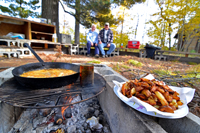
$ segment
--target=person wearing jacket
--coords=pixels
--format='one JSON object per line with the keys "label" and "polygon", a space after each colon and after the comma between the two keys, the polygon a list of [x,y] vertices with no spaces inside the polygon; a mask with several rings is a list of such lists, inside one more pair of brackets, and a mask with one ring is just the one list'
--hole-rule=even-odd
{"label": "person wearing jacket", "polygon": [[[108,55],[109,55],[113,52],[116,47],[115,43],[114,45],[113,42],[113,33],[109,27],[109,23],[105,23],[104,28],[99,32],[98,39],[98,46],[101,52],[103,58],[108,57]],[[108,47],[110,49],[106,52],[108,53],[105,53],[104,48],[104,47]]]}
{"label": "person wearing jacket", "polygon": [[94,24],[93,26],[92,24],[91,29],[87,34],[87,56],[89,57],[90,56],[90,52],[91,46],[94,46],[95,48],[95,57],[98,58],[99,57],[99,53],[98,40],[98,34],[95,30],[96,28]]}

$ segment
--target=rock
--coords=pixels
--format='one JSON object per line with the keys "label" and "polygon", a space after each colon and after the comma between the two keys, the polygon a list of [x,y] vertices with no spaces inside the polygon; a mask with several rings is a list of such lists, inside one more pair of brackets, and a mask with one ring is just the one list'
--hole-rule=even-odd
{"label": "rock", "polygon": [[67,128],[67,133],[75,133],[76,131],[76,126],[74,125],[72,125]]}
{"label": "rock", "polygon": [[101,131],[103,127],[102,124],[99,124],[93,128],[99,131]]}
{"label": "rock", "polygon": [[100,108],[99,110],[102,115],[103,115],[103,110]]}
{"label": "rock", "polygon": [[79,129],[75,132],[78,133],[83,133],[81,129]]}
{"label": "rock", "polygon": [[83,116],[87,119],[93,116],[93,114],[88,114],[90,113],[86,114]]}
{"label": "rock", "polygon": [[70,113],[65,113],[65,115],[64,115],[66,119],[69,118],[73,117],[72,116],[72,114]]}
{"label": "rock", "polygon": [[91,100],[94,102],[95,103],[99,102],[98,101],[98,99],[95,98]]}
{"label": "rock", "polygon": [[99,123],[102,123],[100,124],[105,125],[106,123],[106,121],[103,115],[99,115]]}
{"label": "rock", "polygon": [[84,132],[84,127],[82,125],[79,129],[83,132]]}
{"label": "rock", "polygon": [[88,113],[93,114],[95,111],[93,107],[89,107],[88,109]]}
{"label": "rock", "polygon": [[95,130],[99,130],[103,128],[102,124],[99,124],[98,119],[95,117],[93,116],[85,121],[89,124],[90,128],[90,129]]}
{"label": "rock", "polygon": [[83,127],[86,131],[88,129],[88,125],[89,124],[85,123],[84,122]]}
{"label": "rock", "polygon": [[71,119],[73,123],[76,123],[77,122],[77,118],[73,117]]}
{"label": "rock", "polygon": [[90,105],[88,106],[93,107],[93,103],[92,102],[88,104]]}
{"label": "rock", "polygon": [[43,131],[45,127],[37,127],[36,129],[36,133],[42,133],[42,131]]}
{"label": "rock", "polygon": [[101,133],[102,131],[102,129],[98,129],[100,130],[95,130],[95,133]]}
{"label": "rock", "polygon": [[40,115],[45,117],[50,114],[52,109],[50,108],[43,108],[45,109],[40,109],[38,110]]}
{"label": "rock", "polygon": [[77,114],[79,113],[78,110],[73,111]]}
{"label": "rock", "polygon": [[99,114],[99,110],[95,110],[94,114],[97,118]]}
{"label": "rock", "polygon": [[109,131],[107,127],[105,125],[103,128],[103,132],[105,133],[109,133]]}
{"label": "rock", "polygon": [[84,132],[87,133],[91,133],[91,131],[92,130],[88,129]]}
{"label": "rock", "polygon": [[98,110],[100,106],[99,105],[95,105],[93,106],[95,110]]}

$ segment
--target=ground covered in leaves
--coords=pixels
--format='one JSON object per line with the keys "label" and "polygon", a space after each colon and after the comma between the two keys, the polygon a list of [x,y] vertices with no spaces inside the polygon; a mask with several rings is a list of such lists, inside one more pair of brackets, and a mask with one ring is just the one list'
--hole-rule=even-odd
{"label": "ground covered in leaves", "polygon": [[[118,56],[106,58],[101,58],[101,57],[97,59],[93,57],[87,57],[83,55],[69,55],[63,54],[65,55],[57,54],[50,54],[48,55],[44,53],[40,53],[39,56],[46,62],[56,62],[79,63],[90,63],[103,64],[107,65],[128,79],[132,79],[139,78],[149,73],[154,75],[157,79],[162,80],[168,84],[168,85],[181,86],[188,86],[196,89],[195,95],[192,101],[192,102],[189,103],[190,111],[191,112],[200,117],[200,64],[190,65],[186,63],[181,63],[177,61],[162,61],[154,60],[147,58],[139,58],[135,56]],[[0,71],[2,71],[10,67],[14,67],[22,65],[29,63],[33,63],[38,62],[36,58],[32,56],[31,57],[21,58],[22,59],[16,58],[14,58],[8,59],[4,57],[0,57]]]}

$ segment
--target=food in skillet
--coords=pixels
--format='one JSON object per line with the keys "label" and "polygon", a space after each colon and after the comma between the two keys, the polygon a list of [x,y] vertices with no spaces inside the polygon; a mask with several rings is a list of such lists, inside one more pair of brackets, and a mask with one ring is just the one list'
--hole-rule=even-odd
{"label": "food in skillet", "polygon": [[64,69],[60,69],[52,68],[50,69],[45,69],[30,71],[24,73],[19,76],[23,77],[36,78],[43,78],[58,77],[65,76],[75,74],[76,72],[72,70]]}
{"label": "food in skillet", "polygon": [[183,105],[182,101],[181,103],[179,96],[178,98],[179,93],[176,92],[171,89],[166,85],[165,85],[163,81],[156,81],[155,79],[151,80],[146,79],[144,78],[139,79],[141,80],[134,79],[136,80],[131,80],[123,84],[121,92],[123,95],[129,98],[133,96],[134,96],[143,101],[151,105],[161,111],[164,112],[174,113],[175,110],[177,110],[179,105]]}

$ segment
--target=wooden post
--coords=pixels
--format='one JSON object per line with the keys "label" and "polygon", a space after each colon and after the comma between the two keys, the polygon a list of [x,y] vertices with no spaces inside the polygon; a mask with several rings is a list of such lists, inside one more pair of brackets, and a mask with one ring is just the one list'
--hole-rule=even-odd
{"label": "wooden post", "polygon": [[48,49],[48,44],[46,42],[44,45],[45,49]]}
{"label": "wooden post", "polygon": [[31,40],[32,39],[31,28],[31,24],[32,23],[28,22],[28,38],[27,39]]}

